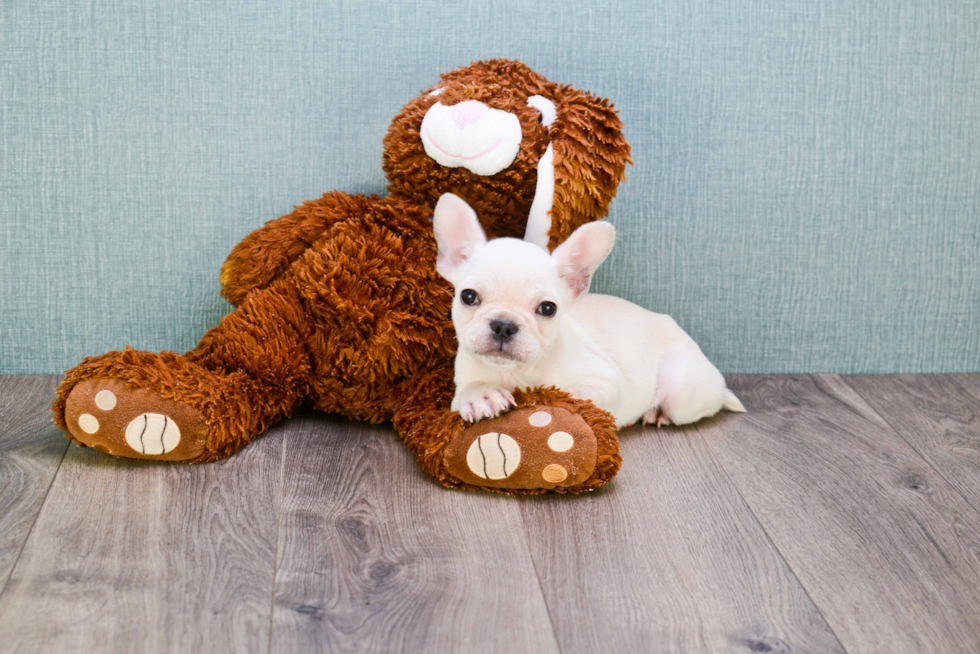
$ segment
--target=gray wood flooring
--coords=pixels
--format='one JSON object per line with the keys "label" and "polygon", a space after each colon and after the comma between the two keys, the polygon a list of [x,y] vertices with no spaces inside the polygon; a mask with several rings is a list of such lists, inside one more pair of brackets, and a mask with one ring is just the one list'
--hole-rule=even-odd
{"label": "gray wood flooring", "polygon": [[586,496],[515,497],[445,490],[425,478],[389,426],[371,426],[303,410],[229,460],[202,466],[125,461],[71,446],[49,419],[56,377],[0,377],[0,651],[23,652],[565,652],[980,652],[980,375],[851,377],[805,376],[732,376],[728,379],[750,412],[726,415],[686,428],[633,427],[621,433],[624,467],[612,484]]}

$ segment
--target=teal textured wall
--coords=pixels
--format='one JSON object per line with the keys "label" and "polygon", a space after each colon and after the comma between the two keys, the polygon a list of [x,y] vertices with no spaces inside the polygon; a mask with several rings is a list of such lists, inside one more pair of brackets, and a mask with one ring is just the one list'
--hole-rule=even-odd
{"label": "teal textured wall", "polygon": [[465,2],[273,0],[48,2],[11,0],[0,3],[0,372],[56,372],[89,355],[124,346],[185,351],[230,308],[219,296],[218,270],[230,247],[255,227],[328,190],[382,192],[381,141],[390,119],[403,103],[453,67],[490,56],[518,57],[546,76],[612,98],[621,112],[636,162],[611,211],[620,241],[595,286],[676,317],[724,372],[980,371],[980,5],[975,2],[808,0],[677,0],[595,3],[590,0]]}

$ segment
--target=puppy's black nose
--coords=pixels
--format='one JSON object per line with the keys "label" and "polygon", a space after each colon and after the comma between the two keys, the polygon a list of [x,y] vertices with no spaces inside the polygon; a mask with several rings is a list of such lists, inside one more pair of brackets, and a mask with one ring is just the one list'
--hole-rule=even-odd
{"label": "puppy's black nose", "polygon": [[519,328],[514,322],[506,320],[498,319],[490,322],[489,326],[495,340],[501,343],[507,342],[511,340],[512,336],[518,332]]}

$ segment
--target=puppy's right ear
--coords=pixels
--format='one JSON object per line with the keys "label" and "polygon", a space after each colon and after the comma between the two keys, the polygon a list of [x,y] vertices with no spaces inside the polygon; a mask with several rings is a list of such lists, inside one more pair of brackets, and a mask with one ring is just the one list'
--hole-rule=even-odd
{"label": "puppy's right ear", "polygon": [[454,194],[446,193],[441,196],[434,210],[433,225],[438,248],[437,264],[436,269],[439,274],[452,283],[459,268],[481,247],[486,243],[486,236],[473,209],[463,200]]}

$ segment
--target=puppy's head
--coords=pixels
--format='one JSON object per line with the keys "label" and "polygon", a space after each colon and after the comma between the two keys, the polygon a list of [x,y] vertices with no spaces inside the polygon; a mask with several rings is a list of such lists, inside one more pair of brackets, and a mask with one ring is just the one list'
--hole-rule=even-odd
{"label": "puppy's head", "polygon": [[460,347],[489,366],[514,368],[533,363],[542,357],[554,343],[559,334],[561,318],[575,300],[587,292],[594,272],[611,251],[615,236],[612,225],[602,222],[589,223],[579,228],[551,254],[539,246],[513,238],[499,238],[488,242],[476,214],[468,204],[457,196],[447,193],[440,197],[434,212],[434,231],[438,246],[437,271],[455,287],[452,315]]}

